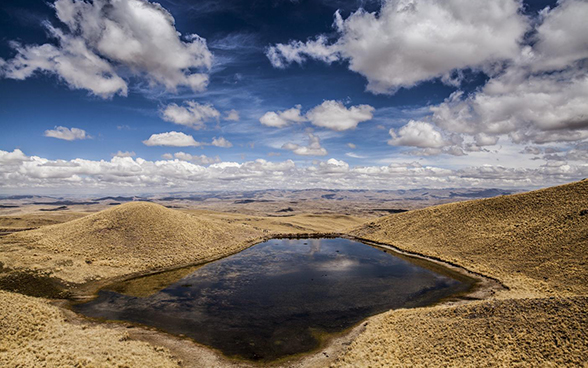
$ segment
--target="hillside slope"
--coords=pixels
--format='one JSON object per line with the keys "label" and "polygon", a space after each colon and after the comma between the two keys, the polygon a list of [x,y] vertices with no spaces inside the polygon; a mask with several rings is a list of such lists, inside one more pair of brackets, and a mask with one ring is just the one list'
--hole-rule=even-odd
{"label": "hillside slope", "polygon": [[181,265],[185,263],[212,260],[238,251],[248,246],[247,242],[260,236],[262,232],[246,225],[211,219],[205,219],[182,212],[166,208],[160,205],[146,202],[132,202],[64,223],[45,227],[36,230],[13,234],[3,239],[4,246],[0,255],[0,261],[9,267],[16,264],[23,269],[37,269],[50,272],[63,280],[74,282],[82,282],[92,278],[105,278],[133,272],[146,271]]}
{"label": "hillside slope", "polygon": [[522,194],[444,205],[388,216],[355,229],[353,235],[452,262],[497,279],[510,288],[489,299],[460,305],[442,305],[423,308],[390,311],[372,318],[365,330],[336,361],[333,367],[395,367],[418,366],[477,367],[556,367],[584,366],[588,360],[588,313],[588,180]]}
{"label": "hillside slope", "polygon": [[107,327],[81,325],[66,322],[67,318],[59,308],[50,305],[42,299],[0,291],[0,362],[0,366],[5,367],[156,367],[164,368],[181,366],[168,350],[143,342],[130,340],[128,334],[122,329],[115,330]]}
{"label": "hillside slope", "polygon": [[438,258],[464,266],[474,271],[497,278],[514,290],[526,295],[568,295],[588,293],[588,179],[566,185],[520,194],[442,205],[389,216],[362,226],[351,233],[355,236],[394,245],[402,249]]}

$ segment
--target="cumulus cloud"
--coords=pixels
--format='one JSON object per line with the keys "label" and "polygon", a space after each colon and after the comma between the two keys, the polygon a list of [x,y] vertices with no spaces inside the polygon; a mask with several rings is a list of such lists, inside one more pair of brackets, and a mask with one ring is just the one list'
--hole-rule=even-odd
{"label": "cumulus cloud", "polygon": [[535,38],[537,42],[533,47],[535,51],[533,66],[534,70],[545,70],[564,69],[577,62],[588,58],[588,22],[586,22],[586,16],[588,16],[588,2],[580,0],[560,0],[554,9],[547,8],[541,13],[542,21],[536,30],[537,32]]}
{"label": "cumulus cloud", "polygon": [[328,100],[310,110],[306,115],[307,117],[313,125],[330,129],[337,131],[343,131],[353,129],[355,129],[360,122],[371,120],[373,116],[374,107],[367,105],[360,105],[347,108],[339,101]]}
{"label": "cumulus cloud", "polygon": [[217,137],[219,138],[214,137],[211,144],[213,146],[225,148],[229,148],[233,146],[231,142],[222,137]]}
{"label": "cumulus cloud", "polygon": [[51,160],[36,156],[28,156],[18,149],[11,152],[0,150],[0,188],[23,191],[44,188],[70,193],[74,190],[113,191],[136,191],[138,187],[153,190],[168,191],[172,188],[203,190],[211,188],[237,190],[275,188],[298,189],[320,186],[330,188],[359,188],[376,189],[429,187],[434,188],[469,187],[522,187],[554,185],[580,179],[588,176],[588,165],[583,162],[574,165],[560,161],[553,161],[534,169],[498,166],[472,166],[457,170],[425,165],[416,162],[396,163],[384,166],[350,166],[345,161],[334,159],[316,162],[310,166],[298,166],[291,160],[272,162],[260,159],[241,163],[234,162],[206,163],[207,167],[202,166],[194,156],[178,153],[178,157],[166,154],[166,160],[152,161],[130,157],[113,157],[110,161],[102,160],[96,161],[80,159],[67,160]]}
{"label": "cumulus cloud", "polygon": [[117,153],[111,155],[114,157],[135,157],[136,155],[137,154],[133,151],[124,151],[124,152],[119,150]]}
{"label": "cumulus cloud", "polygon": [[339,37],[332,43],[324,34],[306,42],[292,41],[287,44],[278,44],[268,48],[265,53],[274,67],[283,68],[292,63],[303,63],[308,57],[328,63],[348,60],[350,69],[365,76],[368,81],[367,90],[376,93],[391,93],[402,87],[411,87],[423,81],[440,78],[449,83],[457,83],[452,76],[453,71],[469,68],[487,69],[497,62],[514,58],[519,54],[519,44],[528,28],[528,20],[519,12],[523,2],[515,0],[499,0],[490,2],[483,0],[386,0],[378,13],[369,13],[361,8],[344,20],[337,11],[334,24]]}
{"label": "cumulus cloud", "polygon": [[213,146],[225,148],[229,148],[233,146],[231,142],[222,137],[213,137],[212,142],[210,143],[197,141],[190,135],[180,132],[172,131],[170,132],[152,134],[149,139],[143,141],[144,144],[148,146],[158,146],[181,147],[196,147]]}
{"label": "cumulus cloud", "polygon": [[577,0],[563,0],[553,9],[544,9],[534,35],[534,44],[522,47],[519,56],[504,70],[491,78],[483,87],[468,95],[461,91],[455,92],[440,105],[432,107],[433,120],[440,128],[453,132],[471,135],[475,135],[476,142],[482,145],[492,145],[499,135],[508,135],[513,142],[543,144],[553,142],[565,142],[580,141],[588,138],[588,106],[585,102],[588,98],[588,72],[585,61],[588,57],[588,24],[584,21],[588,16],[588,2]]}
{"label": "cumulus cloud", "polygon": [[218,155],[214,157],[209,157],[205,155],[192,155],[181,151],[174,154],[173,155],[169,153],[162,155],[162,158],[166,159],[170,159],[177,158],[175,159],[191,162],[198,165],[209,165],[222,162]]}
{"label": "cumulus cloud", "polygon": [[88,139],[92,137],[87,134],[85,130],[73,127],[69,128],[61,126],[58,126],[51,130],[47,130],[44,132],[44,136],[49,137],[70,141]]}
{"label": "cumulus cloud", "polygon": [[229,121],[238,121],[240,120],[240,116],[238,111],[234,109],[231,110],[226,112],[224,118],[222,119]]}
{"label": "cumulus cloud", "polygon": [[332,158],[324,162],[319,162],[318,165],[311,168],[312,171],[319,171],[325,174],[342,173],[348,173],[350,168],[349,164],[342,160],[339,160]]}
{"label": "cumulus cloud", "polygon": [[289,142],[280,147],[285,150],[291,150],[295,155],[310,156],[324,156],[328,153],[326,149],[321,146],[320,142],[320,138],[311,133],[308,133],[309,145],[307,146],[301,146],[297,144]]}
{"label": "cumulus cloud", "polygon": [[266,126],[280,128],[285,127],[294,123],[298,123],[303,122],[308,120],[305,117],[301,115],[301,105],[297,105],[290,109],[282,111],[274,112],[266,112],[259,120],[261,124]]}
{"label": "cumulus cloud", "polygon": [[423,148],[440,148],[450,144],[444,138],[442,134],[432,124],[425,122],[411,120],[407,124],[396,131],[390,128],[389,133],[391,138],[388,142],[389,145],[400,146],[407,146]]}
{"label": "cumulus cloud", "polygon": [[29,157],[24,154],[20,149],[16,149],[12,151],[12,152],[0,150],[0,164],[7,165],[18,165],[25,161],[30,161]]}
{"label": "cumulus cloud", "polygon": [[213,104],[201,104],[195,101],[184,101],[184,106],[180,106],[174,103],[169,104],[161,111],[161,115],[164,120],[173,123],[190,127],[194,129],[201,129],[204,125],[206,121],[213,119],[219,119],[220,115],[220,112],[214,108]]}
{"label": "cumulus cloud", "polygon": [[181,132],[172,131],[168,132],[156,134],[152,134],[149,139],[143,141],[144,144],[148,146],[160,146],[183,147],[190,147],[188,146],[198,147],[202,145],[202,143],[197,141],[190,135],[185,134]]}
{"label": "cumulus cloud", "polygon": [[160,5],[146,0],[95,0],[91,2],[82,0],[57,0],[54,4],[57,18],[65,25],[65,29],[57,28],[47,22],[43,24],[57,44],[29,45],[10,43],[16,54],[15,58],[0,62],[0,74],[6,78],[25,79],[38,72],[56,75],[72,89],[85,89],[98,96],[107,98],[117,94],[126,96],[128,89],[127,82],[119,75],[123,73],[145,78],[150,85],[162,85],[169,91],[176,91],[178,86],[186,86],[195,91],[203,91],[208,83],[207,70],[212,66],[212,56],[204,39],[194,34],[182,37],[175,27],[175,21],[171,14]]}
{"label": "cumulus cloud", "polygon": [[326,128],[337,131],[342,131],[355,129],[360,122],[371,120],[373,117],[374,107],[367,105],[360,105],[347,108],[341,101],[327,100],[320,105],[316,106],[310,110],[304,115],[301,114],[301,105],[297,105],[293,108],[287,110],[275,112],[271,111],[264,114],[260,119],[261,124],[272,127],[280,128],[288,126],[294,123],[309,121],[316,126]]}
{"label": "cumulus cloud", "polygon": [[580,70],[571,70],[531,76],[517,70],[492,79],[479,91],[466,97],[462,92],[453,93],[444,103],[432,108],[434,121],[442,128],[454,132],[469,134],[485,134],[486,136],[509,135],[514,142],[522,143],[526,142],[541,143],[582,140],[588,137],[588,106],[585,102],[588,98],[588,72]]}

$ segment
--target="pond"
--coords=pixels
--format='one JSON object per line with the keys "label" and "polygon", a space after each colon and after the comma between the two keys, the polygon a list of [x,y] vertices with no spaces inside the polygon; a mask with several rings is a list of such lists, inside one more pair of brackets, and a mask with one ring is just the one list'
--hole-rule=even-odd
{"label": "pond", "polygon": [[[396,253],[344,238],[326,239],[274,239],[258,244],[232,256],[185,271],[188,275],[164,274],[142,280],[138,279],[128,284],[100,291],[96,299],[73,307],[80,313],[95,318],[128,321],[155,327],[170,333],[189,337],[200,343],[219,350],[227,356],[260,361],[269,361],[317,349],[326,338],[351,327],[369,316],[391,309],[429,305],[454,294],[467,291],[474,281],[423,261],[401,256]],[[154,290],[145,293],[144,285],[155,285]],[[144,289],[133,293],[132,289],[138,285]]]}

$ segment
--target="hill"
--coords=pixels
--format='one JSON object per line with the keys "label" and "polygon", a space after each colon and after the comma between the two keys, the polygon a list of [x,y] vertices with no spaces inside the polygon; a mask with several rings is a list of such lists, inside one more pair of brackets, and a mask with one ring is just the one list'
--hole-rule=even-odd
{"label": "hill", "polygon": [[510,288],[489,299],[458,305],[441,305],[423,308],[390,311],[371,318],[365,330],[334,363],[332,367],[359,367],[450,366],[454,367],[567,366],[585,366],[588,355],[588,180],[516,195],[444,205],[388,216],[364,225],[352,231],[355,236],[393,245],[401,249],[448,261],[495,278]]}
{"label": "hill", "polygon": [[[261,236],[262,232],[247,225],[206,218],[166,208],[160,205],[147,202],[131,202],[74,220],[29,231],[9,235],[3,239],[2,262],[8,266],[17,264],[21,269],[46,271],[66,281],[77,283],[87,281],[92,278],[106,278],[141,271],[149,271],[191,263],[208,261],[236,252],[246,247],[251,240]],[[13,252],[5,247],[12,247]]]}
{"label": "hill", "polygon": [[493,198],[441,205],[388,216],[366,224],[351,232],[355,236],[394,245],[402,249],[458,264],[477,272],[499,279],[507,286],[524,294],[568,295],[588,293],[588,179],[578,182],[531,192]]}

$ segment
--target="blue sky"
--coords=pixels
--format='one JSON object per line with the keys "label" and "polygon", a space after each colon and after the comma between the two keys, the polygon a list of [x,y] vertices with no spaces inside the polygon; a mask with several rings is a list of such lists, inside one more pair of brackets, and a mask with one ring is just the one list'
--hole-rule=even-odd
{"label": "blue sky", "polygon": [[1,191],[131,191],[138,187],[146,190],[296,188],[321,187],[346,188],[446,187],[469,186],[536,187],[576,180],[587,176],[587,61],[588,56],[587,3],[581,0],[531,1],[500,0],[491,5],[483,1],[451,0],[325,1],[160,1],[159,6],[144,0],[60,0],[49,3],[19,0],[0,3],[0,139]]}

